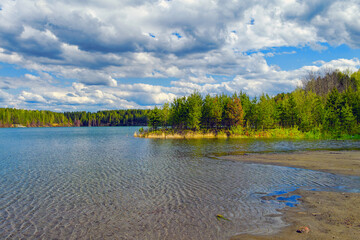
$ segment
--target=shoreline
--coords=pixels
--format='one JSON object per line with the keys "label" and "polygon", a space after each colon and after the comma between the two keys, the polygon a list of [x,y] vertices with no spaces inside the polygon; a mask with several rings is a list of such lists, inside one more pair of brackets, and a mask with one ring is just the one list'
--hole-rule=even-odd
{"label": "shoreline", "polygon": [[159,139],[222,139],[226,138],[231,139],[291,139],[298,140],[302,139],[315,140],[360,140],[360,134],[351,135],[345,134],[337,135],[333,135],[326,132],[322,133],[309,131],[310,132],[302,132],[296,128],[274,128],[276,129],[258,130],[255,131],[250,129],[245,129],[240,132],[233,132],[227,129],[213,130],[200,130],[196,131],[192,130],[157,130],[149,131],[145,130],[139,131],[134,132],[134,137],[142,138]]}
{"label": "shoreline", "polygon": [[274,165],[307,169],[326,172],[335,174],[339,174],[356,176],[360,176],[360,150],[336,151],[324,150],[326,151],[306,151],[286,153],[256,153],[233,155],[228,155],[217,157],[219,159],[237,161],[270,165]]}
{"label": "shoreline", "polygon": [[[278,233],[267,235],[260,235],[242,234],[231,237],[230,240],[301,240],[305,239],[310,240],[325,240],[329,239],[348,240],[358,239],[360,232],[360,213],[359,209],[360,203],[360,193],[327,192],[307,191],[299,189],[281,196],[301,195],[301,198],[296,200],[301,203],[295,207],[286,207],[277,211],[283,214],[283,220],[290,225],[281,229]],[[297,230],[306,227],[310,230],[308,233],[298,233]]]}
{"label": "shoreline", "polygon": [[[278,211],[283,214],[284,221],[290,224],[275,234],[267,235],[260,235],[242,234],[229,238],[232,240],[264,240],[277,239],[281,240],[290,239],[356,239],[360,234],[360,193],[329,192],[319,191],[310,191],[298,189],[292,192],[278,196],[283,196],[300,195],[300,204],[293,208],[287,207]],[[217,157],[219,159],[239,161],[249,163],[268,164],[281,166],[294,167],[345,175],[360,176],[360,151],[355,150],[353,151],[313,151],[286,153],[256,154],[233,155]],[[297,230],[302,227],[307,227],[310,229],[309,233],[298,233]]]}
{"label": "shoreline", "polygon": [[236,133],[226,129],[204,131],[184,130],[180,131],[174,130],[162,130],[138,132],[134,132],[134,137],[145,138],[175,139],[185,139],[220,138],[254,139],[262,138],[271,139],[296,139],[315,138],[319,138],[321,135],[309,135],[309,133],[304,133],[295,128],[291,128],[283,129],[277,128],[279,129],[260,130],[256,131],[250,130],[245,130]]}

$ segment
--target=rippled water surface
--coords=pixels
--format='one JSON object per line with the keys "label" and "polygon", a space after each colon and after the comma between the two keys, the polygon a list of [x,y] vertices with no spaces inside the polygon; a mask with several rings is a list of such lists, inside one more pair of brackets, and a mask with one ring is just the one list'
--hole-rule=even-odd
{"label": "rippled water surface", "polygon": [[[108,128],[44,128],[22,129],[0,129],[0,239],[152,239],[226,239],[238,233],[269,233],[285,225],[281,218],[273,216],[278,208],[284,207],[285,203],[270,201],[263,201],[260,197],[278,191],[288,191],[298,187],[306,189],[356,191],[360,190],[360,177],[349,177],[302,169],[219,160],[210,156],[218,153],[280,151],[316,149],[348,149],[359,148],[359,142],[351,141],[291,141],[224,139],[169,140],[157,139],[142,139],[131,137],[137,128],[127,127]],[[216,219],[218,213],[231,220],[229,221]]]}

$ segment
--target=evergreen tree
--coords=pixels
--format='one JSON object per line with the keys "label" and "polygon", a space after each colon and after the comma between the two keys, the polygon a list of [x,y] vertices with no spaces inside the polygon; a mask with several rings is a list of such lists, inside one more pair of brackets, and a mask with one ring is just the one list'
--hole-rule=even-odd
{"label": "evergreen tree", "polygon": [[344,104],[346,105],[342,107],[340,112],[340,116],[341,128],[344,133],[347,133],[352,134],[354,131],[356,124],[356,120],[352,112],[351,106],[350,108],[348,104]]}
{"label": "evergreen tree", "polygon": [[329,95],[328,95],[324,111],[325,111],[324,121],[324,125],[325,129],[332,132],[336,132],[339,131],[340,127],[340,118],[339,118],[341,110],[340,94],[336,88],[333,88],[333,89]]}
{"label": "evergreen tree", "polygon": [[170,124],[176,129],[185,129],[187,125],[188,112],[188,108],[186,106],[186,98],[184,97],[180,98],[176,98],[171,105],[170,112]]}
{"label": "evergreen tree", "polygon": [[194,93],[187,97],[186,104],[186,106],[188,110],[188,116],[187,123],[188,127],[195,130],[199,130],[200,128],[201,119],[202,113],[202,98],[200,94],[201,93],[195,92]]}
{"label": "evergreen tree", "polygon": [[155,107],[151,112],[150,110],[149,117],[149,126],[153,128],[155,130],[157,130],[158,127],[162,125],[163,116],[162,115],[162,111],[155,106]]}
{"label": "evergreen tree", "polygon": [[248,121],[249,117],[248,117],[251,105],[251,102],[249,96],[245,93],[241,91],[240,92],[239,94],[235,94],[240,100],[242,106],[243,112],[243,117],[245,126],[246,125]]}
{"label": "evergreen tree", "polygon": [[169,103],[165,103],[163,106],[162,111],[162,125],[163,127],[167,127],[168,126],[170,114]]}
{"label": "evergreen tree", "polygon": [[259,127],[263,128],[264,129],[269,129],[274,127],[275,125],[275,117],[274,119],[275,113],[275,103],[273,99],[272,99],[267,95],[263,94],[260,98],[260,100],[258,104],[257,105],[258,111],[258,115]]}

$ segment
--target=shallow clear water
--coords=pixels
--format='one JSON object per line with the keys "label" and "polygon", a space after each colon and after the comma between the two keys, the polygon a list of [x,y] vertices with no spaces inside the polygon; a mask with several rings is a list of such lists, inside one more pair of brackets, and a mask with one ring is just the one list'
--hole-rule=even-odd
{"label": "shallow clear water", "polygon": [[[286,151],[315,149],[348,149],[359,148],[359,141],[290,141],[223,139],[199,139],[193,140],[171,139],[140,139],[132,136],[137,128],[129,127],[107,128],[43,128],[21,129],[0,129],[0,239],[55,239],[226,239],[238,233],[269,233],[285,225],[281,218],[272,216],[279,213],[275,210],[284,207],[286,203],[274,201],[263,201],[261,197],[277,191],[288,191],[298,187],[306,189],[351,191],[360,192],[360,178],[337,175],[302,169],[220,160],[212,157],[214,154],[240,152]],[[231,220],[217,220],[216,214],[220,214]]]}

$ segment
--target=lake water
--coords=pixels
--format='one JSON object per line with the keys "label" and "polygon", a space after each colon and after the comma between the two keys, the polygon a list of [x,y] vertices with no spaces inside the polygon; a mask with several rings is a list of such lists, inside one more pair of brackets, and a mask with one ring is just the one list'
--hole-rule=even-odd
{"label": "lake water", "polygon": [[[107,127],[102,128],[42,128],[20,129],[0,129],[0,239],[192,239],[226,239],[238,233],[271,233],[286,225],[281,218],[273,215],[279,213],[275,210],[286,206],[284,202],[264,201],[261,197],[279,191],[290,191],[296,188],[324,190],[360,192],[360,178],[337,175],[302,169],[227,161],[214,158],[214,154],[224,154],[247,151],[254,152],[306,150],[311,149],[359,149],[359,141],[312,141],[217,139],[197,139],[193,140],[175,139],[150,139],[134,138],[133,133],[139,128],[131,127]],[[231,220],[229,221],[216,219],[218,213]]]}

